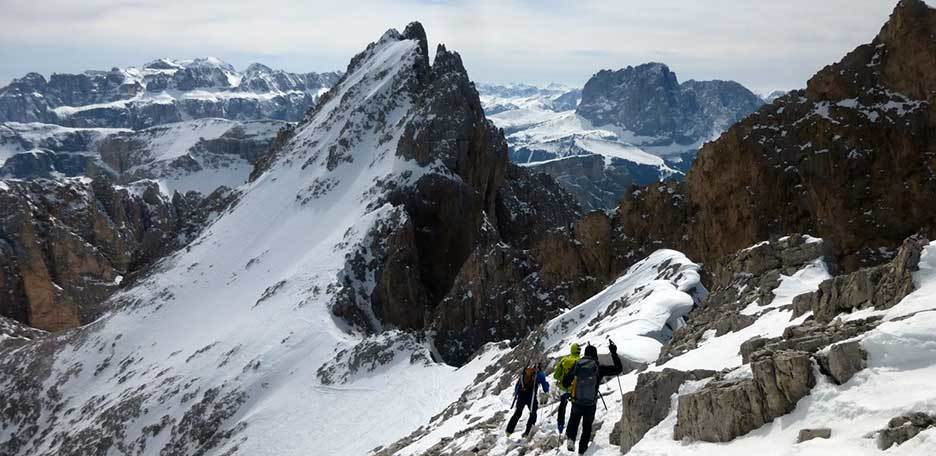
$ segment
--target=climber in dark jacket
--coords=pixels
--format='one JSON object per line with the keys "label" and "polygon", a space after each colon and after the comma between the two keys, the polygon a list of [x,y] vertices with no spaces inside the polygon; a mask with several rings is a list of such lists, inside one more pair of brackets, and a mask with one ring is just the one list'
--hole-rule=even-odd
{"label": "climber in dark jacket", "polygon": [[[592,427],[597,407],[596,399],[599,395],[598,389],[601,383],[602,377],[621,375],[623,368],[621,361],[616,352],[616,345],[609,343],[609,349],[614,366],[601,365],[598,361],[598,355],[596,347],[589,345],[585,348],[584,355],[563,378],[562,386],[566,388],[572,387],[574,381],[576,385],[573,389],[571,412],[566,432],[568,450],[573,451],[580,420],[582,424],[582,434],[579,444],[579,455],[584,454],[588,447],[592,432]],[[584,385],[588,385],[588,390],[579,389]]]}
{"label": "climber in dark jacket", "polygon": [[538,404],[536,398],[537,385],[540,385],[546,394],[549,390],[549,386],[540,363],[533,367],[527,367],[522,370],[514,389],[514,399],[516,407],[513,414],[508,422],[506,430],[507,436],[514,432],[516,425],[522,414],[524,408],[530,407],[530,414],[523,437],[527,437],[536,421]]}

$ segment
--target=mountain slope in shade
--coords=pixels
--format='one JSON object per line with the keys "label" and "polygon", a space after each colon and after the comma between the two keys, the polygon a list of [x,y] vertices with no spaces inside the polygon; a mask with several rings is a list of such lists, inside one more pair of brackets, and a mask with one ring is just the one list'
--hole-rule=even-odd
{"label": "mountain slope in shade", "polygon": [[244,72],[238,72],[230,65],[216,58],[190,60],[159,59],[141,67],[114,68],[109,71],[89,71],[79,74],[54,74],[48,79],[34,72],[13,81],[7,86],[0,88],[0,122],[43,122],[72,127],[141,128],[199,118],[216,117],[238,120],[271,119],[289,121],[299,120],[316,99],[338,80],[340,73],[312,73],[298,74],[275,70],[260,64],[252,64]]}

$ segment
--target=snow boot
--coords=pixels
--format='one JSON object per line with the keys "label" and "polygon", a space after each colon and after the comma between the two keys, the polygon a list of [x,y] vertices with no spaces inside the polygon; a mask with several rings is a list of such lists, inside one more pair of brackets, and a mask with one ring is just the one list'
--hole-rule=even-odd
{"label": "snow boot", "polygon": [[567,437],[566,447],[568,451],[573,452],[575,451],[575,443],[574,439],[568,439]]}

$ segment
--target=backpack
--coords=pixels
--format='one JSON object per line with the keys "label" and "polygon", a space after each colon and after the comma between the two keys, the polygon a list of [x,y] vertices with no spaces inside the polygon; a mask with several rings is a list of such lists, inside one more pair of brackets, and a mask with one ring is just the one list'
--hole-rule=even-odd
{"label": "backpack", "polygon": [[520,391],[524,392],[528,392],[533,390],[535,386],[537,371],[534,367],[526,367],[522,372],[519,382],[520,384]]}
{"label": "backpack", "polygon": [[572,369],[579,358],[573,355],[567,355],[559,360],[559,362],[557,363],[553,373],[553,377],[560,386],[562,381],[567,373]]}
{"label": "backpack", "polygon": [[597,396],[599,371],[598,364],[595,360],[588,358],[583,358],[578,361],[575,366],[575,379],[574,390],[572,394],[574,403],[584,406],[593,406],[597,404]]}

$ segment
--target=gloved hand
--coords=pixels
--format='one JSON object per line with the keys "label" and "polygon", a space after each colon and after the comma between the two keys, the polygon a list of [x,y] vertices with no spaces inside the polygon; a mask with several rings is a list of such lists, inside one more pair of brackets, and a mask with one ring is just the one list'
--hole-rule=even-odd
{"label": "gloved hand", "polygon": [[616,353],[617,349],[616,345],[614,343],[609,340],[609,351],[612,353]]}

